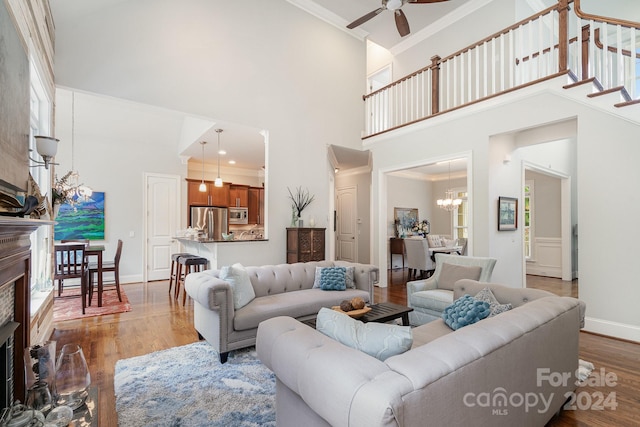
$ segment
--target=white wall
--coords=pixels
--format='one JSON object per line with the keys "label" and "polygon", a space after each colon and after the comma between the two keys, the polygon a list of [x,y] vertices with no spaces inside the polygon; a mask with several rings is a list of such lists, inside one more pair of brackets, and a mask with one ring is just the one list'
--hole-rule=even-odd
{"label": "white wall", "polygon": [[[638,274],[634,251],[603,251],[601,241],[603,223],[607,228],[607,245],[626,246],[628,242],[640,239],[640,230],[622,221],[618,210],[602,207],[615,205],[616,200],[625,200],[625,210],[640,207],[640,202],[630,197],[640,179],[640,172],[635,164],[640,148],[635,142],[640,126],[582,102],[576,102],[568,98],[561,78],[416,124],[410,128],[367,139],[364,145],[373,152],[373,196],[374,212],[381,212],[380,221],[374,225],[374,251],[377,255],[378,265],[384,265],[387,258],[387,226],[384,214],[389,208],[386,171],[405,167],[407,153],[411,153],[414,160],[439,158],[470,149],[473,163],[471,183],[473,204],[473,253],[477,256],[492,256],[498,259],[493,276],[494,281],[517,287],[523,286],[522,228],[514,232],[497,232],[497,200],[499,196],[520,196],[522,185],[522,162],[528,160],[517,150],[515,132],[577,118],[576,156],[577,172],[572,178],[576,180],[579,226],[580,298],[587,303],[588,329],[640,341],[640,314],[635,303],[640,297],[640,290],[632,281]],[[510,163],[503,163],[506,154],[513,156]],[[440,144],[424,144],[432,140],[441,140]],[[555,158],[549,158],[550,166],[554,166]],[[386,277],[381,277],[384,287]]]}
{"label": "white wall", "polygon": [[[56,92],[56,135],[60,140],[58,152],[54,160],[61,164],[55,168],[58,179],[73,167],[80,173],[80,182],[89,186],[95,191],[105,191],[105,260],[114,256],[118,238],[123,240],[123,252],[120,269],[123,283],[142,281],[143,264],[144,208],[144,172],[151,172],[184,176],[186,169],[176,154],[177,143],[182,127],[182,115],[173,111],[106,97],[75,92],[75,105],[74,136],[72,140],[72,117],[71,113],[72,93],[59,87]],[[186,194],[182,202],[186,207]]]}
{"label": "white wall", "polygon": [[[269,131],[266,186],[268,190],[267,211],[269,243],[259,245],[227,245],[229,256],[247,265],[285,262],[285,229],[290,223],[290,204],[286,187],[303,186],[317,197],[304,213],[315,216],[318,226],[328,227],[327,143],[359,149],[364,116],[362,98],[365,73],[365,44],[284,1],[245,0],[241,2],[211,2],[192,0],[161,2],[154,0],[138,0],[134,2],[113,2],[98,15],[56,16],[56,3],[52,4],[56,26],[56,81],[60,85],[184,112],[191,115],[242,124]],[[86,119],[101,128],[117,124],[122,133],[107,141],[98,133],[86,149],[76,154],[76,163],[92,166],[84,175],[87,184],[107,190],[108,215],[118,215],[118,230],[140,229],[142,222],[140,210],[131,208],[131,203],[142,203],[130,180],[125,185],[107,184],[115,173],[141,177],[143,172],[179,172],[183,178],[187,172],[180,164],[176,153],[180,134],[173,136],[174,144],[154,146],[158,139],[155,135],[163,125],[157,122],[137,123],[133,118],[103,114],[88,117],[77,108],[77,122]],[[147,145],[139,150],[128,135],[128,126],[148,131]],[[139,275],[144,265],[138,256],[122,274]],[[130,141],[119,150],[102,150],[113,142]],[[94,145],[100,148],[100,160],[91,154]],[[119,200],[115,192],[124,193]]]}

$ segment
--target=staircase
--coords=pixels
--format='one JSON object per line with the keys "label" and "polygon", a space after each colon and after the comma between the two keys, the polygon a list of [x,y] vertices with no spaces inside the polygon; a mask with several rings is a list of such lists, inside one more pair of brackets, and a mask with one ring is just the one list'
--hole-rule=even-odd
{"label": "staircase", "polygon": [[565,95],[575,100],[640,123],[640,23],[587,14],[581,10],[580,0],[559,0],[557,4],[446,57],[434,56],[429,65],[374,92],[364,96],[366,117],[365,139],[508,93],[566,75]]}

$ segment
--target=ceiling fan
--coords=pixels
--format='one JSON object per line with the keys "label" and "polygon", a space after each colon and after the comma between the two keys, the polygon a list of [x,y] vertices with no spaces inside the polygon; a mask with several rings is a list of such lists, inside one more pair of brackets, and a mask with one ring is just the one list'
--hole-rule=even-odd
{"label": "ceiling fan", "polygon": [[410,32],[409,24],[407,19],[401,8],[405,3],[422,4],[435,3],[449,0],[382,0],[382,6],[379,8],[357,19],[348,25],[346,28],[353,29],[373,18],[385,10],[389,10],[393,12],[395,18],[396,26],[400,35],[403,37],[409,34]]}

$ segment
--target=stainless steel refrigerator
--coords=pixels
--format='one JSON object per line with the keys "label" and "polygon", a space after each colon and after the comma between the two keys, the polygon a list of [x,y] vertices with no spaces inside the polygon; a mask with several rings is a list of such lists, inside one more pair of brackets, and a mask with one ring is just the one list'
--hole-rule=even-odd
{"label": "stainless steel refrigerator", "polygon": [[228,234],[228,212],[227,208],[211,206],[191,206],[191,227],[202,230],[206,238],[212,240],[224,240],[222,235],[223,233]]}

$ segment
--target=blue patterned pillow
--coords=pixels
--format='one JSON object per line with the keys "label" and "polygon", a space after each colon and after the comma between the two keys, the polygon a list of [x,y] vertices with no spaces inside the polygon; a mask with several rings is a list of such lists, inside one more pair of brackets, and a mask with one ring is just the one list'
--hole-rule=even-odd
{"label": "blue patterned pillow", "polygon": [[328,267],[322,269],[320,275],[320,288],[323,290],[335,290],[342,291],[346,290],[346,267]]}
{"label": "blue patterned pillow", "polygon": [[477,300],[466,293],[464,296],[456,300],[443,311],[442,318],[449,327],[455,330],[460,328],[477,322],[489,316],[490,312],[490,304],[486,302]]}
{"label": "blue patterned pillow", "polygon": [[[354,275],[355,277],[355,267],[353,266],[343,267],[346,268],[346,276],[345,281],[347,289],[356,289],[355,280]],[[334,268],[332,267],[317,267],[315,272],[313,288],[320,288],[320,279],[322,270],[326,268]]]}

